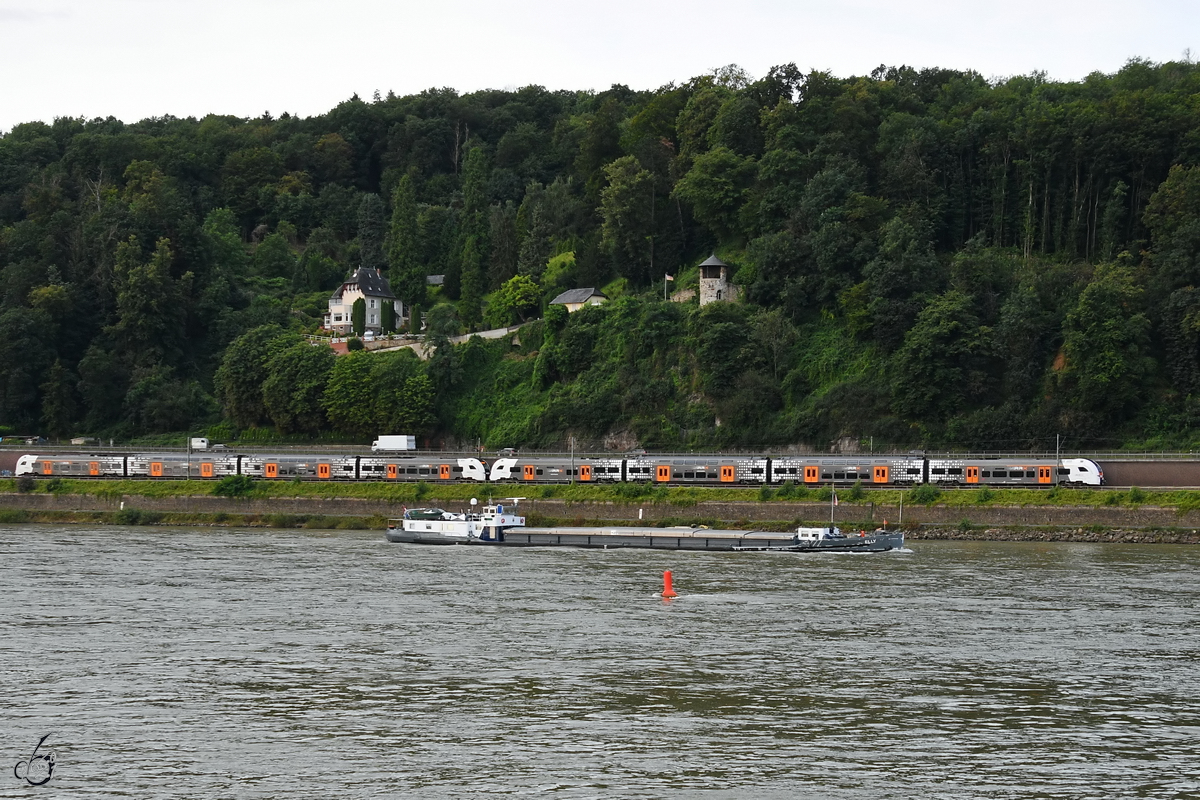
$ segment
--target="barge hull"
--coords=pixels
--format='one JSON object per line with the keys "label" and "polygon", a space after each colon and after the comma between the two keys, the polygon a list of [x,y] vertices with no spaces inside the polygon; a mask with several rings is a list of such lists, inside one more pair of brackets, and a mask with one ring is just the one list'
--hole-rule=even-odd
{"label": "barge hull", "polygon": [[644,528],[589,528],[585,527],[533,528],[518,527],[506,530],[497,538],[486,537],[448,536],[439,532],[409,531],[391,527],[386,534],[388,541],[400,543],[481,545],[519,547],[568,547],[598,549],[635,549],[713,551],[861,552],[882,552],[903,547],[903,534],[888,532],[875,532],[865,537],[852,537],[814,542],[797,542],[793,534],[772,532],[698,529]]}

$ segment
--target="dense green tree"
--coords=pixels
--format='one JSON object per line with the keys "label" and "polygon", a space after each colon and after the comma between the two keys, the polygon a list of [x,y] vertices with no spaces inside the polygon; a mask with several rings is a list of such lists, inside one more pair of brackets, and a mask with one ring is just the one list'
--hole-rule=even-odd
{"label": "dense green tree", "polygon": [[286,344],[296,344],[294,337],[286,337],[282,328],[277,325],[265,325],[247,332],[229,345],[214,379],[216,397],[228,419],[237,427],[254,427],[269,421],[269,413],[264,401],[262,388],[272,356]]}
{"label": "dense green tree", "polygon": [[261,387],[264,403],[273,423],[283,432],[318,432],[328,421],[321,401],[335,361],[332,351],[323,347],[314,347],[306,343],[298,343],[274,354],[268,366],[267,376]]}
{"label": "dense green tree", "polygon": [[933,299],[920,313],[895,358],[894,404],[900,413],[921,420],[940,422],[964,408],[966,403],[984,396],[987,389],[987,361],[991,357],[992,339],[991,331],[980,326],[973,310],[972,298],[963,292],[950,291]]}
{"label": "dense green tree", "polygon": [[420,252],[420,235],[419,212],[414,184],[411,175],[405,174],[397,184],[392,196],[393,209],[387,242],[387,252],[390,269],[391,286],[394,293],[407,304],[419,304],[424,302],[426,290],[426,273]]}
{"label": "dense green tree", "polygon": [[331,424],[345,433],[366,436],[371,434],[376,426],[375,398],[378,390],[373,373],[373,360],[377,357],[366,351],[356,351],[339,358],[334,363],[321,402]]}
{"label": "dense green tree", "polygon": [[358,212],[358,232],[359,262],[361,266],[386,272],[388,265],[384,252],[385,225],[383,203],[377,194],[365,194],[360,202]]}
{"label": "dense green tree", "polygon": [[68,435],[71,431],[76,417],[75,384],[74,376],[62,365],[61,360],[56,360],[46,376],[45,382],[41,384],[42,400],[42,421],[47,432],[53,436],[60,437]]}
{"label": "dense green tree", "polygon": [[1143,308],[1143,292],[1131,270],[1116,264],[1098,266],[1092,280],[1082,292],[1076,305],[1067,315],[1064,325],[1063,353],[1066,364],[1058,376],[1073,407],[1083,412],[1086,429],[1095,430],[1095,424],[1112,424],[1145,401],[1145,379],[1153,372],[1155,364],[1149,353],[1149,320]]}
{"label": "dense green tree", "polygon": [[692,207],[697,219],[715,234],[723,238],[736,236],[739,230],[738,216],[749,195],[751,183],[756,171],[753,159],[739,155],[729,148],[720,146],[697,157],[691,169],[676,185],[675,193]]}
{"label": "dense green tree", "polygon": [[366,329],[366,303],[364,298],[361,297],[356,299],[352,305],[351,314],[351,324],[354,335],[361,337],[364,333]]}

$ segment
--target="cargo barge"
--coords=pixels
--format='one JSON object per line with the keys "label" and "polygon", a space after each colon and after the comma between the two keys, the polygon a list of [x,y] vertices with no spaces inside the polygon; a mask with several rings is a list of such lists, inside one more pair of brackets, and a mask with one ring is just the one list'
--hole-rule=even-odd
{"label": "cargo barge", "polygon": [[458,513],[432,508],[406,510],[402,518],[389,520],[385,536],[389,542],[421,544],[507,546],[554,546],[605,549],[625,548],[712,551],[855,552],[882,552],[904,548],[904,532],[878,529],[847,536],[836,527],[802,528],[785,532],[725,530],[696,527],[526,527],[524,517],[515,514],[515,501],[507,510],[501,504],[484,506],[482,513]]}

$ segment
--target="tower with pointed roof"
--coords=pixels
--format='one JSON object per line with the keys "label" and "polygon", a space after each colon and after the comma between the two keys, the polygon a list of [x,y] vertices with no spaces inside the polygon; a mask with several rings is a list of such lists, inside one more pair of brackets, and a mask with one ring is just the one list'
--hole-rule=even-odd
{"label": "tower with pointed roof", "polygon": [[699,305],[703,306],[712,302],[737,300],[738,294],[738,287],[729,282],[729,266],[714,255],[700,264],[700,272]]}

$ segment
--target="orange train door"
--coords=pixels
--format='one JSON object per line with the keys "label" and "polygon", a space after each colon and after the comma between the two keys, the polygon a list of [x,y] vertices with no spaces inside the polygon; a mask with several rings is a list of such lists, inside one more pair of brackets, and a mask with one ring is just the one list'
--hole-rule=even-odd
{"label": "orange train door", "polygon": [[1038,484],[1048,484],[1052,482],[1052,468],[1045,466],[1038,466]]}
{"label": "orange train door", "polygon": [[523,480],[534,480],[536,475],[536,469],[534,465],[528,464],[523,466]]}
{"label": "orange train door", "polygon": [[163,477],[163,466],[161,462],[150,462],[150,473],[151,477]]}
{"label": "orange train door", "polygon": [[443,464],[439,466],[439,479],[446,480],[450,479],[451,475],[451,466],[447,464]]}
{"label": "orange train door", "polygon": [[733,482],[735,481],[735,467],[731,466],[720,466],[720,481],[724,483]]}
{"label": "orange train door", "polygon": [[875,466],[873,469],[873,483],[878,484],[885,484],[889,483],[889,476],[890,470],[888,466]]}
{"label": "orange train door", "polygon": [[99,476],[100,473],[99,464],[98,462],[89,462],[89,476]]}
{"label": "orange train door", "polygon": [[398,468],[396,464],[386,464],[386,474],[388,479],[396,479],[398,475]]}
{"label": "orange train door", "polygon": [[317,476],[321,479],[329,479],[331,476],[331,466],[328,464],[317,464]]}
{"label": "orange train door", "polygon": [[668,465],[660,465],[656,467],[656,482],[670,482],[672,475],[671,467]]}
{"label": "orange train door", "polygon": [[278,463],[266,463],[264,466],[264,477],[269,478],[278,478]]}
{"label": "orange train door", "polygon": [[819,481],[819,467],[815,466],[804,466],[804,483],[814,483]]}
{"label": "orange train door", "polygon": [[580,481],[590,481],[592,478],[592,469],[591,465],[581,465],[580,470]]}
{"label": "orange train door", "polygon": [[200,471],[201,477],[208,478],[212,478],[214,475],[214,465],[210,462],[205,462],[200,465]]}
{"label": "orange train door", "polygon": [[53,472],[53,463],[49,460],[43,460],[42,465],[42,473],[45,475],[51,475]]}
{"label": "orange train door", "polygon": [[979,484],[979,468],[969,466],[965,468],[966,482],[969,484]]}

